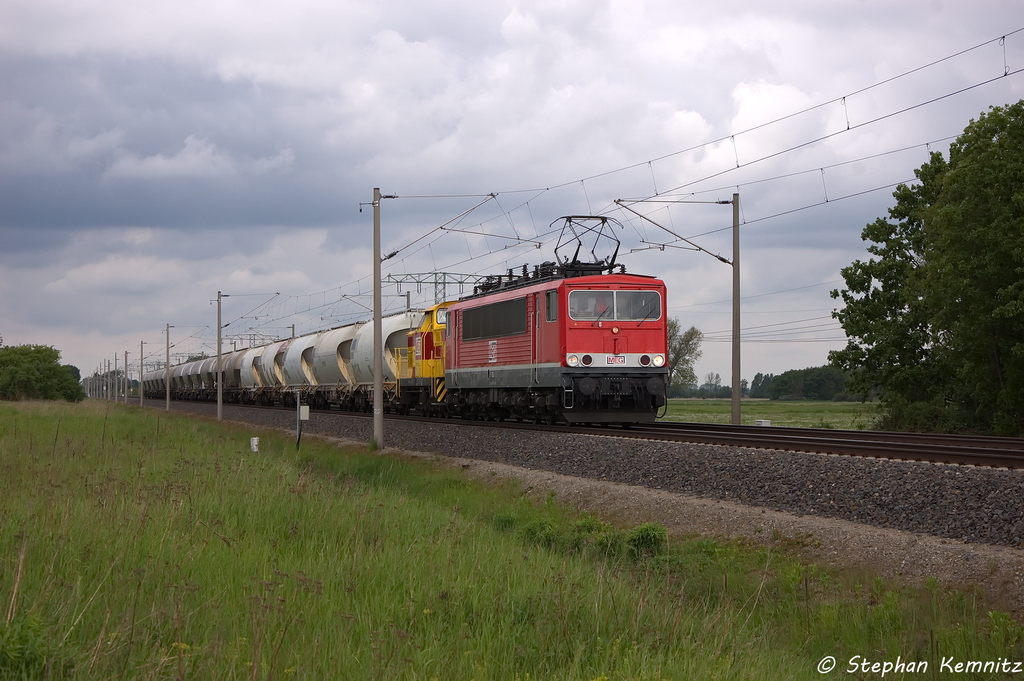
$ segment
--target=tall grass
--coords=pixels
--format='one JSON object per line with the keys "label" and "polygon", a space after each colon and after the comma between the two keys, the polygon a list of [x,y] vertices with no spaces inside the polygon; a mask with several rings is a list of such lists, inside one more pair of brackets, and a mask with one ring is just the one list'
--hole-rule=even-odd
{"label": "tall grass", "polygon": [[[88,401],[80,405],[0,403],[0,678],[451,679],[576,679],[819,678],[815,665],[824,654],[934,658],[939,654],[980,657],[1021,654],[1020,627],[1004,614],[988,615],[974,594],[893,589],[879,581],[858,587],[775,552],[707,539],[672,539],[657,525],[618,529],[596,517],[575,517],[552,503],[533,504],[514,485],[477,486],[455,472],[307,439],[300,454],[287,436]],[[247,451],[251,434],[262,437],[258,455]]]}
{"label": "tall grass", "polygon": [[[878,405],[873,402],[835,402],[831,401],[744,399],[741,403],[741,424],[754,425],[757,420],[769,420],[775,426],[863,430],[873,428],[877,419]],[[728,424],[731,419],[731,401],[727,399],[673,399],[669,400],[663,420],[670,421]]]}

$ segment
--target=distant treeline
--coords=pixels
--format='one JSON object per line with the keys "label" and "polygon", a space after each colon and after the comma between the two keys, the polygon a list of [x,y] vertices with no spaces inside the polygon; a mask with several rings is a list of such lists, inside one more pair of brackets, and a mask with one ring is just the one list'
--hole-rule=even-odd
{"label": "distant treeline", "polygon": [[53,347],[40,345],[0,346],[0,400],[55,400],[62,399],[73,402],[80,401],[86,397],[80,382],[81,377],[79,369],[73,365],[60,365],[60,352]]}
{"label": "distant treeline", "polygon": [[832,366],[826,365],[798,370],[790,370],[778,375],[757,373],[751,383],[749,396],[755,398],[782,399],[838,400],[849,400],[860,399],[860,396],[850,396],[845,391],[846,377],[841,370]]}
{"label": "distant treeline", "polygon": [[[827,365],[796,370],[790,370],[778,375],[757,373],[749,386],[745,378],[741,383],[744,397],[774,399],[795,399],[845,401],[860,400],[862,396],[849,394],[845,392],[846,376],[841,370],[832,366]],[[698,385],[674,386],[670,391],[669,397],[712,398],[731,398],[731,387],[722,385],[720,375],[712,373],[707,375],[704,384]]]}

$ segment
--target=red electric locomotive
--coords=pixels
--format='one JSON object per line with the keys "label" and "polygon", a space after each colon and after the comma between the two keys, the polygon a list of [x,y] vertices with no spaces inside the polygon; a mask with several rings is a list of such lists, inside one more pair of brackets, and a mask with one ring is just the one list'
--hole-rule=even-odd
{"label": "red electric locomotive", "polygon": [[615,262],[618,246],[609,258],[581,263],[577,257],[588,235],[598,241],[615,237],[608,230],[619,223],[607,217],[567,216],[556,254],[568,243],[576,242],[576,254],[560,263],[547,263],[520,274],[490,278],[472,295],[449,306],[446,330],[445,373],[447,411],[481,417],[575,423],[652,422],[666,402],[667,325],[665,284],[655,277],[627,274]]}

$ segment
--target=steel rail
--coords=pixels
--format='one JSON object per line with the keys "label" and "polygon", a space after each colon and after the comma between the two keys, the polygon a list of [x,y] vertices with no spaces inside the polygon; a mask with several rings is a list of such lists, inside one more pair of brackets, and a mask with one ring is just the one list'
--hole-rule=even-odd
{"label": "steel rail", "polygon": [[869,441],[896,442],[945,445],[970,441],[981,447],[1000,448],[1024,451],[1024,438],[974,435],[953,435],[949,434],[887,431],[775,426],[736,426],[721,424],[673,421],[660,421],[655,425],[660,428],[686,430],[698,429],[711,431],[768,432],[786,435],[805,435],[814,434],[824,437],[839,434],[855,434],[857,439]]}
{"label": "steel rail", "polygon": [[[1019,469],[1024,468],[1024,439],[1002,437],[785,427],[769,426],[745,426],[663,421],[650,424],[632,424],[627,427],[615,426],[547,425],[513,421],[487,421],[456,418],[451,419],[385,414],[388,419],[484,427],[498,427],[593,435],[742,447],[752,449],[771,449],[884,459]],[[313,410],[318,413],[367,418],[373,416],[369,413],[328,410]],[[254,408],[295,410],[282,407],[260,407],[256,405],[234,405]]]}
{"label": "steel rail", "polygon": [[[821,429],[779,428],[768,426],[723,426],[718,424],[660,423],[636,425],[617,434],[627,437],[637,437],[669,441],[714,444],[761,449],[777,449],[854,456],[993,467],[1024,468],[1024,441],[1012,438]],[[580,428],[579,432],[608,434],[607,428]]]}
{"label": "steel rail", "polygon": [[[628,427],[544,425],[504,421],[474,421],[455,419],[444,422],[483,426],[515,428],[679,442],[711,444],[759,449],[774,449],[872,458],[1004,468],[1024,468],[1024,440],[1016,438],[938,434],[758,426],[736,426],[717,424],[658,422],[651,424],[633,424]],[[437,423],[439,419],[419,417],[401,417]]]}

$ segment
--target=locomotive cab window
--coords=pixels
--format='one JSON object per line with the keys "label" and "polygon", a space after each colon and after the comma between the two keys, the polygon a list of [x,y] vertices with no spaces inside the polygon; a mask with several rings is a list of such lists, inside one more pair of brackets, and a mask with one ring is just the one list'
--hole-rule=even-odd
{"label": "locomotive cab window", "polygon": [[437,308],[435,315],[435,320],[436,324],[440,326],[444,326],[447,324],[447,320],[448,312],[447,308]]}
{"label": "locomotive cab window", "polygon": [[557,290],[550,290],[545,293],[546,321],[552,322],[557,320],[558,299]]}
{"label": "locomotive cab window", "polygon": [[661,318],[661,294],[656,291],[641,291],[621,290],[617,291],[601,290],[574,290],[569,293],[569,317],[575,320],[586,321],[610,320],[637,321],[655,320]]}
{"label": "locomotive cab window", "polygon": [[575,320],[607,320],[614,319],[614,291],[606,290],[574,290],[569,293],[569,316]]}
{"label": "locomotive cab window", "polygon": [[661,294],[655,291],[616,291],[616,320],[634,320],[639,321],[660,319],[661,313]]}

